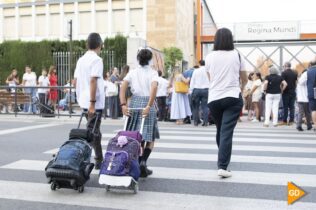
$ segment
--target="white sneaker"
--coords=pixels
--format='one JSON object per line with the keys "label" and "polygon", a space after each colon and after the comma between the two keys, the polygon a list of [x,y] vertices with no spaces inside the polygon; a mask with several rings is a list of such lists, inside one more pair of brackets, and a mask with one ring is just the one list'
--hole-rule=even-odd
{"label": "white sneaker", "polygon": [[260,122],[256,119],[254,119],[250,122]]}
{"label": "white sneaker", "polygon": [[227,178],[232,176],[232,172],[227,170],[221,169],[219,169],[218,172],[218,176],[221,176],[223,178]]}

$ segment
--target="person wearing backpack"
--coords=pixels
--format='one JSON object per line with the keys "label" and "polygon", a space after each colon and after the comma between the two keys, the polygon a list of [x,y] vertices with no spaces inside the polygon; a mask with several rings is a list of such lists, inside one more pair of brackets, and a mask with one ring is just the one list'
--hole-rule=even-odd
{"label": "person wearing backpack", "polygon": [[[157,115],[156,110],[154,106],[154,102],[156,97],[158,86],[159,77],[158,76],[158,72],[156,71],[149,65],[153,55],[149,49],[141,49],[137,55],[137,59],[140,65],[135,69],[129,72],[123,80],[120,92],[120,98],[122,110],[124,115],[130,117],[127,126],[127,130],[140,130],[142,118],[145,117],[144,127],[142,131],[143,142],[142,144],[143,154],[139,159],[140,163],[141,177],[146,177],[152,174],[152,170],[147,168],[147,161],[153,149],[155,139],[159,138],[159,134],[157,122]],[[126,91],[129,86],[131,87],[132,95],[129,105],[127,105],[126,96]],[[133,110],[134,109],[143,109],[141,110]],[[129,108],[133,109],[129,111]]]}
{"label": "person wearing backpack", "polygon": [[97,121],[96,126],[92,141],[92,146],[95,151],[95,169],[100,169],[103,158],[101,142],[102,136],[100,129],[101,117],[96,116],[102,116],[102,112],[104,108],[105,102],[104,84],[103,75],[103,61],[101,57],[99,57],[103,43],[101,38],[98,33],[91,33],[88,37],[87,44],[88,50],[77,62],[77,63],[74,75],[74,85],[76,89],[77,100],[80,107],[86,112],[88,112],[87,116],[88,122],[88,128],[92,130],[96,119]]}

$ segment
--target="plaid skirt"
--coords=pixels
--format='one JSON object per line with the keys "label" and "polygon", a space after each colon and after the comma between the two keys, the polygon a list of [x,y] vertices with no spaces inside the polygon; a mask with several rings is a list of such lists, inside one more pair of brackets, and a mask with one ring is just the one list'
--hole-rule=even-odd
{"label": "plaid skirt", "polygon": [[[160,138],[159,133],[157,122],[157,112],[153,105],[150,109],[150,113],[149,114],[146,118],[144,124],[142,135],[144,141],[149,142],[153,141]],[[131,115],[128,122],[127,126],[127,130],[139,130],[141,125],[142,117],[142,109],[138,110],[130,110]],[[139,96],[135,96],[133,95],[130,102],[129,108],[133,109],[144,108],[148,105],[149,97]]]}

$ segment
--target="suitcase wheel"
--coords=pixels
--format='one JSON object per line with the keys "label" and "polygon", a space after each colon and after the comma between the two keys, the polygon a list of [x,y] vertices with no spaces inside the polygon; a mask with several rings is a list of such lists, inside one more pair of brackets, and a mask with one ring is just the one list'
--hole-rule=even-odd
{"label": "suitcase wheel", "polygon": [[106,192],[109,192],[110,190],[110,185],[105,185]]}
{"label": "suitcase wheel", "polygon": [[132,180],[130,188],[134,191],[134,194],[137,194],[139,190],[139,186],[137,182],[133,181]]}
{"label": "suitcase wheel", "polygon": [[58,187],[56,182],[52,182],[51,185],[51,190],[55,191]]}
{"label": "suitcase wheel", "polygon": [[82,185],[78,187],[78,192],[81,193],[84,191],[84,186]]}

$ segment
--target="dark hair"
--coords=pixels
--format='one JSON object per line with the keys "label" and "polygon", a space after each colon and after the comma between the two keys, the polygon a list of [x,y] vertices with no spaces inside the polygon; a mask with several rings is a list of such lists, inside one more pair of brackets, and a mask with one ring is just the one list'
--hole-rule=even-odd
{"label": "dark hair", "polygon": [[49,69],[49,70],[48,74],[51,75],[54,73],[54,70],[57,70],[55,66],[53,65],[51,65]]}
{"label": "dark hair", "polygon": [[199,62],[200,66],[205,66],[205,61],[204,60],[200,60]]}
{"label": "dark hair", "polygon": [[119,79],[122,80],[123,80],[128,73],[130,68],[128,65],[125,65],[122,69]]}
{"label": "dark hair", "polygon": [[163,76],[162,75],[162,71],[159,70],[158,73],[159,77]]}
{"label": "dark hair", "polygon": [[99,47],[101,47],[103,42],[102,41],[101,37],[99,33],[90,33],[87,40],[87,48],[90,50],[94,50],[98,48]]}
{"label": "dark hair", "polygon": [[140,50],[137,56],[137,60],[138,60],[140,65],[143,66],[148,65],[150,60],[152,59],[152,55],[153,56],[151,51],[147,49],[144,49]]}
{"label": "dark hair", "polygon": [[311,67],[312,66],[316,65],[316,60],[312,61],[310,63]]}
{"label": "dark hair", "polygon": [[262,81],[261,73],[259,72],[257,72],[253,74],[257,74],[255,75]]}
{"label": "dark hair", "polygon": [[248,80],[252,80],[252,76],[255,74],[252,72],[248,75]]}
{"label": "dark hair", "polygon": [[225,28],[218,29],[215,35],[214,46],[214,51],[222,50],[227,51],[235,50],[234,49],[233,36],[231,31],[229,29]]}

